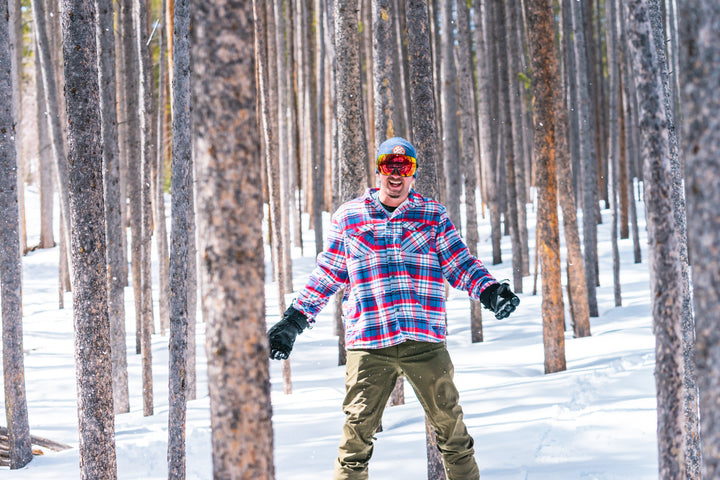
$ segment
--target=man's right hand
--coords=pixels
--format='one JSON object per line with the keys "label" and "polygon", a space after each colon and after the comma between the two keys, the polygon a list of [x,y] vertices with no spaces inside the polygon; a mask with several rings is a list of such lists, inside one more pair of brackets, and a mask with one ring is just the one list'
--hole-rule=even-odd
{"label": "man's right hand", "polygon": [[290,306],[284,313],[281,320],[268,331],[268,337],[270,349],[270,359],[283,360],[288,358],[293,347],[296,337],[306,328],[308,324],[306,316],[301,312]]}
{"label": "man's right hand", "polygon": [[481,295],[481,301],[485,307],[494,312],[497,319],[502,319],[506,318],[515,311],[521,300],[510,290],[508,283],[499,283],[489,286]]}

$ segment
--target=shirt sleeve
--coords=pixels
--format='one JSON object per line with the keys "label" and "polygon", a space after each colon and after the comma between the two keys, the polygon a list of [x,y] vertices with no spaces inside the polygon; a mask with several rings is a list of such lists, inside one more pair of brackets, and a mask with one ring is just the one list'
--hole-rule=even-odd
{"label": "shirt sleeve", "polygon": [[479,300],[481,292],[490,285],[497,283],[496,279],[491,275],[480,260],[472,255],[444,210],[440,214],[436,239],[436,248],[443,275],[454,288],[467,291],[471,298]]}
{"label": "shirt sleeve", "polygon": [[346,251],[343,233],[337,218],[333,218],[327,237],[325,250],[317,256],[317,266],[311,273],[306,285],[299,293],[293,302],[293,307],[304,313],[310,323],[314,323],[316,317],[332,296],[343,286],[349,283],[346,261]]}

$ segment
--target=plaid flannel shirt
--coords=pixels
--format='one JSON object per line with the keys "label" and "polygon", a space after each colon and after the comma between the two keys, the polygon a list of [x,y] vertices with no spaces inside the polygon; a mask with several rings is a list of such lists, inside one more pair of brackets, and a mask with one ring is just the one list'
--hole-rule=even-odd
{"label": "plaid flannel shirt", "polygon": [[333,216],[324,251],[317,257],[317,264],[306,285],[293,302],[294,307],[305,314],[311,324],[333,294],[344,286],[343,309],[346,349],[375,349],[395,345],[407,340],[430,342],[443,342],[446,334],[444,277],[455,288],[467,291],[471,298],[478,299],[482,290],[497,282],[478,259],[471,255],[441,204],[411,191],[407,200],[390,215],[377,200],[377,189],[369,189],[363,197],[344,203]]}

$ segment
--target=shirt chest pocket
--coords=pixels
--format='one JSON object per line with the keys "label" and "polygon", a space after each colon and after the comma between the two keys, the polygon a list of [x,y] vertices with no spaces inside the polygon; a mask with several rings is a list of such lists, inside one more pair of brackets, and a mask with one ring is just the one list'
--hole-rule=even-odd
{"label": "shirt chest pocket", "polygon": [[432,226],[427,224],[414,222],[403,222],[402,229],[401,249],[406,253],[421,254],[426,254],[430,253],[433,242],[433,230]]}
{"label": "shirt chest pocket", "polygon": [[348,254],[351,258],[359,258],[364,257],[372,253],[375,242],[375,238],[374,225],[370,224],[371,225],[364,225],[355,229],[351,230],[346,233],[346,246]]}

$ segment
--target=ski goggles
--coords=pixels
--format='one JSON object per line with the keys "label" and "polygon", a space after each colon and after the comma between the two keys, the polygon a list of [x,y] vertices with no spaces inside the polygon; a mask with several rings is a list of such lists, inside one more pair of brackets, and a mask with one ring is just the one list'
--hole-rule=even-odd
{"label": "ski goggles", "polygon": [[394,154],[391,153],[378,156],[376,167],[379,173],[387,176],[395,174],[405,177],[413,176],[416,172],[417,166],[415,158],[406,155]]}

